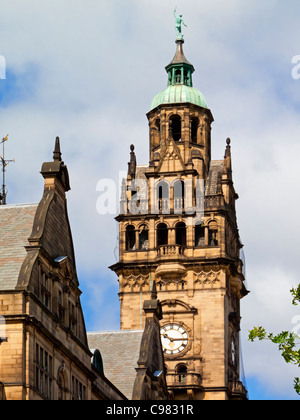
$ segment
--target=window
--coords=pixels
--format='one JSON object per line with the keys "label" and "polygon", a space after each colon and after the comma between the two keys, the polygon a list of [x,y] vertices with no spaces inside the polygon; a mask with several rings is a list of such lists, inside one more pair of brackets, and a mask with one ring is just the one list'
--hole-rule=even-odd
{"label": "window", "polygon": [[177,71],[176,69],[175,76],[175,82],[176,84],[180,84],[181,82],[181,71],[179,68]]}
{"label": "window", "polygon": [[86,388],[76,377],[72,376],[72,400],[86,400]]}
{"label": "window", "polygon": [[59,321],[63,323],[64,323],[65,317],[65,310],[63,304],[63,292],[60,290],[59,289],[58,296],[58,313]]}
{"label": "window", "polygon": [[176,115],[173,115],[170,119],[170,123],[172,133],[170,133],[175,141],[180,141],[181,139],[181,120],[180,116]]}
{"label": "window", "polygon": [[182,366],[179,366],[177,370],[178,380],[179,383],[186,383],[187,373],[187,367],[184,365],[180,365]]}
{"label": "window", "polygon": [[185,223],[181,222],[176,225],[176,245],[186,246],[186,227]]}
{"label": "window", "polygon": [[75,305],[73,303],[69,302],[69,327],[71,331],[75,334],[76,332],[76,324],[77,326],[76,314]]}
{"label": "window", "polygon": [[52,400],[52,395],[53,373],[53,360],[51,355],[40,346],[36,343],[35,368],[35,386],[38,391],[45,399]]}
{"label": "window", "polygon": [[142,250],[148,250],[149,246],[149,242],[148,238],[149,234],[148,227],[145,225],[144,225],[140,228],[139,235],[139,249]]}
{"label": "window", "polygon": [[214,247],[214,246],[218,246],[218,225],[216,221],[213,221],[209,223],[209,246]]}
{"label": "window", "polygon": [[203,225],[204,224],[197,224],[195,227],[195,247],[204,247],[205,245],[205,229]]}
{"label": "window", "polygon": [[177,180],[174,185],[174,210],[176,214],[180,214],[183,212],[184,206],[185,186],[184,181],[178,180]]}
{"label": "window", "polygon": [[50,289],[50,280],[42,270],[40,270],[40,298],[43,304],[49,309],[50,309],[51,296]]}
{"label": "window", "polygon": [[162,223],[163,224],[159,224],[157,228],[157,246],[160,247],[158,246],[168,245],[168,229],[166,224]]}
{"label": "window", "polygon": [[197,143],[198,138],[198,134],[199,120],[198,118],[192,118],[191,123],[191,140],[193,143]]}
{"label": "window", "polygon": [[164,181],[160,181],[157,187],[157,193],[158,207],[160,211],[164,214],[168,214],[170,206],[169,205],[169,199],[170,191],[169,185],[168,183]]}
{"label": "window", "polygon": [[130,225],[126,227],[126,251],[131,251],[135,250],[136,245],[135,230],[134,226]]}

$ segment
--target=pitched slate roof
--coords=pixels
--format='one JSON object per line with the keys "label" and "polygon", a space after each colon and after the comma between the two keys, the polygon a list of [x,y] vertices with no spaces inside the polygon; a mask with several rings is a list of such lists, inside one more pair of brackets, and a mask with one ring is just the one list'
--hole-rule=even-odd
{"label": "pitched slate roof", "polygon": [[216,161],[211,161],[209,175],[207,181],[205,193],[206,196],[213,195],[217,194],[218,176],[223,173],[224,165],[224,160],[214,160]]}
{"label": "pitched slate roof", "polygon": [[139,359],[141,342],[143,334],[143,330],[129,331],[88,332],[87,334],[89,347],[91,349],[99,349],[103,360],[104,374],[110,382],[112,382],[128,399],[132,399],[133,389],[136,376],[136,371],[137,363]]}
{"label": "pitched slate roof", "polygon": [[0,206],[0,290],[14,290],[17,284],[20,270],[26,254],[25,246],[29,244],[27,239],[30,237],[38,204],[30,204],[26,205]]}

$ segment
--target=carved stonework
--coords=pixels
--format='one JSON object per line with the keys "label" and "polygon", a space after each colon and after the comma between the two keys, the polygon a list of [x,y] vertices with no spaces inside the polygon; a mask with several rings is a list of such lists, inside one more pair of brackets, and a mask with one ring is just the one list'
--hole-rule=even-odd
{"label": "carved stonework", "polygon": [[194,272],[194,283],[196,287],[205,288],[210,288],[217,285],[221,282],[221,277],[222,271],[216,272],[213,271],[207,272],[202,271],[198,273]]}
{"label": "carved stonework", "polygon": [[123,277],[123,281],[120,281],[120,285],[123,289],[127,289],[129,288],[132,292],[137,291],[139,291],[149,284],[149,275],[145,275],[139,274],[141,275],[131,275],[127,277]]}

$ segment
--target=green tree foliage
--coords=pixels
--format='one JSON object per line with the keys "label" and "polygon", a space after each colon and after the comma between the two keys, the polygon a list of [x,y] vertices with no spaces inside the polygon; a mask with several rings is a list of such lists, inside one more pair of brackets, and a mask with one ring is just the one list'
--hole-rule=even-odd
{"label": "green tree foliage", "polygon": [[[260,341],[264,340],[268,340],[277,345],[282,356],[287,363],[296,365],[296,366],[300,367],[300,360],[299,339],[300,337],[293,333],[286,331],[276,335],[269,333],[262,327],[255,327],[253,330],[249,331],[249,339],[252,343],[256,338]],[[292,305],[298,305],[300,302],[300,283],[297,289],[292,288],[291,293],[293,297]],[[298,395],[300,395],[300,379],[295,377],[294,382],[294,388]]]}

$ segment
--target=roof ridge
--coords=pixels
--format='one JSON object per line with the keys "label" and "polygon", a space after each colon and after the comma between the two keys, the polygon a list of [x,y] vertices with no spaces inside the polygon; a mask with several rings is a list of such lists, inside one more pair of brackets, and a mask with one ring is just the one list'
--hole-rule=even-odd
{"label": "roof ridge", "polygon": [[38,203],[29,203],[27,204],[13,204],[0,206],[0,210],[5,209],[12,208],[16,208],[20,207],[24,208],[29,207],[33,207],[38,206]]}

